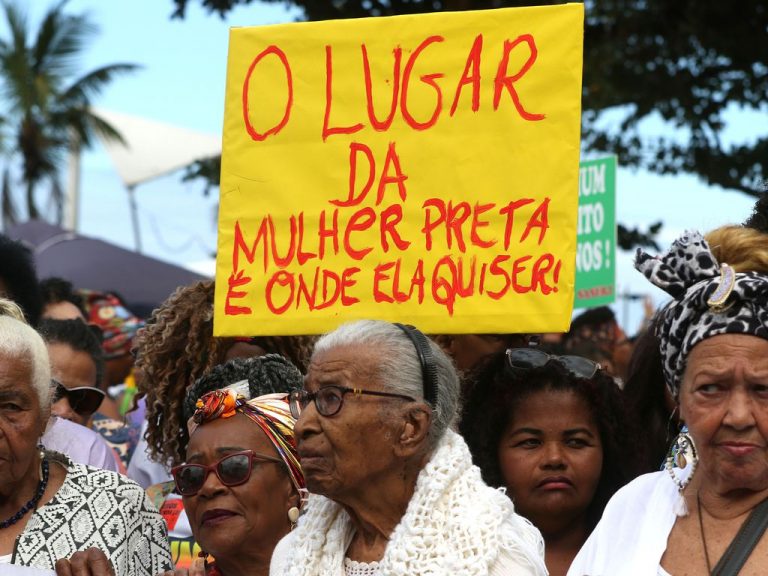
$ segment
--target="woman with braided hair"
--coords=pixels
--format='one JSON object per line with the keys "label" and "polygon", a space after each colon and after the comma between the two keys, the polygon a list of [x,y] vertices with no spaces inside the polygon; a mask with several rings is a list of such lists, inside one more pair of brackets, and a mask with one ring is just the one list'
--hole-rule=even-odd
{"label": "woman with braided hair", "polygon": [[[290,531],[299,517],[305,485],[302,469],[299,463],[294,432],[295,419],[291,414],[288,392],[299,390],[303,377],[296,367],[279,355],[271,354],[259,358],[235,359],[214,368],[190,388],[184,403],[184,416],[190,436],[184,463],[173,468],[175,494],[169,491],[160,510],[171,529],[169,536],[173,556],[181,543],[180,533],[186,530],[188,542],[197,541],[198,559],[187,561],[160,576],[267,576],[273,551],[278,541]],[[103,554],[95,550],[76,554],[70,561],[80,567],[85,564],[83,571],[59,572],[60,576],[114,576]]]}
{"label": "woman with braided hair", "polygon": [[189,386],[215,366],[235,357],[261,356],[267,353],[276,353],[285,357],[301,369],[305,367],[314,340],[309,337],[299,336],[244,338],[218,338],[213,336],[213,314],[214,282],[204,281],[178,289],[161,307],[156,310],[136,339],[136,367],[140,374],[138,381],[138,399],[145,398],[146,421],[140,442],[128,469],[128,476],[145,487],[170,480],[167,468],[183,462],[188,437],[183,412],[183,403]]}
{"label": "woman with braided hair", "polygon": [[[176,558],[175,544],[196,542],[196,555],[206,558],[201,572],[212,576],[267,575],[273,548],[298,519],[304,482],[293,433],[295,419],[291,416],[287,393],[301,388],[302,373],[282,356],[269,354],[259,358],[235,359],[214,368],[189,389],[184,405],[184,416],[190,436],[185,463],[173,468],[174,494],[167,490],[166,499],[160,508],[173,526],[170,533],[171,551]],[[199,563],[187,560],[176,563],[176,569],[191,568],[190,574],[200,573]],[[179,504],[183,504],[183,511],[173,518],[171,512],[180,510]],[[217,561],[208,563],[208,553]]]}
{"label": "woman with braided hair", "polygon": [[[290,531],[298,518],[305,486],[303,472],[299,463],[294,434],[295,419],[291,414],[287,392],[300,389],[302,377],[297,368],[280,356],[272,354],[259,358],[232,361],[215,369],[190,389],[185,402],[185,415],[191,415],[188,425],[190,436],[185,463],[173,469],[176,491],[180,495],[195,538],[202,548],[205,560],[204,573],[210,576],[267,576],[273,551],[278,541]],[[209,552],[216,562],[208,562]]]}
{"label": "woman with braided hair", "polygon": [[[183,405],[182,420],[189,431],[188,421],[197,412],[199,399],[214,391],[234,385],[238,393],[246,398],[253,398],[289,392],[302,386],[302,375],[296,367],[280,355],[269,354],[264,356],[252,358],[236,358],[212,368],[207,374],[196,381],[188,390]],[[205,540],[199,540],[199,531],[195,531],[194,517],[187,514],[186,507],[189,498],[183,501],[174,480],[153,485],[147,489],[147,494],[164,517],[169,529],[168,539],[175,567],[180,570],[192,568],[202,551],[213,553],[216,558],[220,550],[214,543],[212,548],[205,548]],[[267,558],[267,567],[272,552],[269,547]],[[212,411],[207,420],[215,419]],[[212,430],[217,431],[218,427],[213,425]],[[192,454],[186,446],[187,453]]]}

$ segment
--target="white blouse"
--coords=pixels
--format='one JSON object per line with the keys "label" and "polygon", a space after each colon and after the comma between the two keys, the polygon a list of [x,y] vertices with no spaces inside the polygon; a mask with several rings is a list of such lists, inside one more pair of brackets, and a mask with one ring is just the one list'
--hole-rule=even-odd
{"label": "white blouse", "polygon": [[633,576],[654,574],[658,576],[670,576],[661,567],[660,562],[666,550],[668,537],[676,521],[675,506],[680,498],[677,488],[665,470],[640,476],[618,491],[609,502],[599,523],[575,558],[568,572],[568,576]]}

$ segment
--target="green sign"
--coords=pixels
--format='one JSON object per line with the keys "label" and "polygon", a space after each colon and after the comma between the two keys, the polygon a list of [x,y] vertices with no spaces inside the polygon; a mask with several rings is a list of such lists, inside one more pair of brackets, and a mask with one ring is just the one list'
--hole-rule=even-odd
{"label": "green sign", "polygon": [[616,235],[615,199],[616,195],[616,171],[617,161],[615,155],[595,160],[581,162],[579,173],[579,194],[575,294],[575,308],[585,308],[606,305],[615,301]]}

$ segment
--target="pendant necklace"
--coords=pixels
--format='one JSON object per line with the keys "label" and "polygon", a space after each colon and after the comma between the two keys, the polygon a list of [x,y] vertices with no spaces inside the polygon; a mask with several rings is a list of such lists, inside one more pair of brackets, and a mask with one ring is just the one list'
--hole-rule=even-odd
{"label": "pendant necklace", "polygon": [[704,550],[704,553],[707,566],[708,574],[712,574],[712,569],[710,560],[708,552],[708,548],[705,536],[703,524],[702,513],[702,507],[699,495],[697,491],[696,498],[697,500],[698,518],[701,538]]}

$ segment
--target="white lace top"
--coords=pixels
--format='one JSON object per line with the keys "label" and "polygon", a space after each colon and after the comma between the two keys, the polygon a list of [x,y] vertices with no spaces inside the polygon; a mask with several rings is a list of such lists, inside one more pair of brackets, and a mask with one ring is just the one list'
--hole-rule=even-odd
{"label": "white lace top", "polygon": [[344,568],[345,576],[380,576],[379,562],[364,563],[355,561],[345,557],[344,562]]}
{"label": "white lace top", "polygon": [[270,576],[347,576],[357,573],[380,576],[458,575],[465,576],[546,576],[543,541],[539,532],[526,520],[514,513],[513,502],[502,492],[491,488],[483,483],[479,469],[472,464],[471,456],[464,440],[450,429],[440,441],[434,453],[419,474],[414,491],[405,513],[391,533],[385,551],[374,572],[351,572],[345,557],[356,528],[349,515],[338,503],[318,495],[310,493],[305,510],[295,529],[280,541],[272,554]]}

